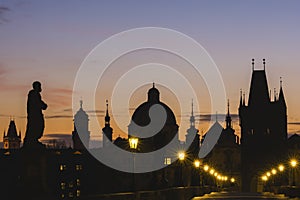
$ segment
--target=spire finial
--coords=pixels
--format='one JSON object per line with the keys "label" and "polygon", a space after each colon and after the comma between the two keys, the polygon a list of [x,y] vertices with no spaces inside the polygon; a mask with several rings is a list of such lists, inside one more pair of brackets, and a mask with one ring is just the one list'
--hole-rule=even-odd
{"label": "spire finial", "polygon": [[263,59],[263,63],[264,69],[265,71],[265,63],[266,65],[265,59]]}
{"label": "spire finial", "polygon": [[80,105],[81,110],[83,106],[83,101],[81,96]]}
{"label": "spire finial", "polygon": [[255,62],[254,64],[255,59],[253,57],[252,62],[252,71],[254,71],[254,66]]}
{"label": "spire finial", "polygon": [[229,112],[230,107],[229,98],[227,103],[228,111],[228,115],[230,115],[230,110]]}
{"label": "spire finial", "polygon": [[246,105],[245,102],[246,101],[245,98],[245,91],[243,94],[243,105],[245,106]]}
{"label": "spire finial", "polygon": [[105,125],[108,126],[110,125],[110,117],[108,111],[108,101],[106,98],[106,112],[105,121]]}
{"label": "spire finial", "polygon": [[155,88],[155,83],[153,81],[153,88]]}
{"label": "spire finial", "polygon": [[191,112],[192,117],[194,115],[193,110],[193,100],[192,98],[191,109],[192,107]]}
{"label": "spire finial", "polygon": [[280,77],[280,88],[282,88],[282,84],[283,80],[282,82],[282,77]]}

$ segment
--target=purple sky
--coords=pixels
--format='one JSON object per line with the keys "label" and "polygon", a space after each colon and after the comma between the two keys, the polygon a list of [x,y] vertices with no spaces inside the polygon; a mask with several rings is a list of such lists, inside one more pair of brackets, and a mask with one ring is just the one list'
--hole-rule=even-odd
{"label": "purple sky", "polygon": [[[69,133],[72,129],[72,121],[70,109],[72,101],[71,96],[75,75],[81,63],[90,51],[103,40],[119,32],[133,28],[150,26],[170,28],[181,32],[195,39],[206,49],[218,66],[224,81],[227,95],[231,102],[231,113],[237,113],[240,89],[249,90],[251,71],[251,59],[256,58],[257,68],[261,68],[262,58],[266,58],[268,80],[270,89],[279,88],[279,77],[282,76],[285,94],[288,105],[288,120],[294,124],[289,126],[289,132],[299,132],[300,112],[298,105],[300,99],[299,86],[299,77],[300,28],[299,24],[300,14],[299,10],[300,6],[300,1],[278,1],[274,0],[258,1],[188,1],[85,1],[81,0],[63,1],[27,1],[1,0],[0,5],[0,91],[1,95],[0,104],[0,130],[7,129],[10,115],[16,118],[18,128],[24,133],[26,122],[24,118],[26,114],[26,95],[33,80],[41,80],[44,86],[43,97],[50,106],[45,115],[50,117],[47,121],[46,133]],[[186,109],[187,121],[190,110]],[[181,132],[183,136],[186,127]],[[234,128],[238,129],[237,122]],[[191,108],[188,102],[187,108]],[[104,109],[104,102],[101,109]]]}

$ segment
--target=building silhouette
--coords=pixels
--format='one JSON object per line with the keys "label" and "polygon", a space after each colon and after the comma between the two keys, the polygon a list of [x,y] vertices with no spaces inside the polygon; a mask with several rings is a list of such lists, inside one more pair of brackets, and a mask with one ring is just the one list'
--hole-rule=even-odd
{"label": "building silhouette", "polygon": [[200,135],[198,134],[199,130],[195,128],[195,118],[193,108],[193,102],[192,100],[191,111],[190,121],[190,125],[189,129],[187,129],[186,139],[186,143],[190,145],[188,149],[188,155],[189,153],[191,157],[198,158],[198,154],[200,149]]}
{"label": "building silhouette", "polygon": [[128,127],[128,136],[129,138],[138,134],[142,130],[137,127],[133,125],[133,122],[140,127],[144,127],[151,123],[149,115],[150,108],[154,105],[157,104],[161,106],[165,109],[166,113],[166,121],[162,129],[152,137],[144,138],[139,140],[141,144],[140,149],[141,152],[149,152],[154,151],[163,147],[171,141],[175,136],[178,141],[178,127],[175,116],[172,110],[167,105],[160,101],[160,93],[156,87],[155,89],[155,85],[153,82],[153,87],[149,89],[148,94],[148,100],[140,105],[134,112],[130,123]]}
{"label": "building silhouette", "polygon": [[79,150],[83,150],[89,147],[90,136],[89,125],[89,118],[87,114],[83,109],[83,102],[84,101],[80,100],[80,108],[77,112],[74,117],[74,129],[72,133],[73,147],[75,149]]}
{"label": "building silhouette", "polygon": [[110,118],[108,110],[108,102],[106,99],[106,110],[105,121],[105,125],[103,129],[102,128],[103,138],[103,146],[104,148],[108,146],[112,143],[112,140],[113,130],[110,125]]}
{"label": "building silhouette", "polygon": [[[238,183],[240,180],[240,171],[241,161],[240,157],[241,153],[239,142],[239,137],[236,135],[232,125],[232,120],[229,109],[229,99],[228,101],[228,109],[225,120],[225,128],[218,122],[217,117],[215,122],[213,126],[222,127],[222,131],[218,140],[212,150],[204,159],[205,162],[219,170],[221,172],[226,172],[227,176],[234,177]],[[211,181],[210,179],[202,181],[207,185],[207,181]],[[214,185],[214,181],[209,183]]]}
{"label": "building silhouette", "polygon": [[21,133],[20,131],[18,135],[17,133],[17,129],[14,120],[10,120],[9,128],[8,129],[6,134],[4,131],[3,138],[4,149],[18,149],[20,148],[21,138]]}
{"label": "building silhouette", "polygon": [[267,167],[267,165],[281,158],[283,158],[286,153],[287,127],[287,109],[282,86],[282,82],[280,79],[280,91],[278,99],[275,92],[273,102],[271,99],[269,92],[265,68],[265,60],[263,60],[264,70],[254,70],[254,58],[252,61],[252,74],[248,104],[246,104],[245,94],[240,96],[239,114],[241,131],[241,157],[242,165],[241,169],[242,175],[242,191],[248,192],[257,190],[258,177],[259,177],[258,173],[262,170]]}

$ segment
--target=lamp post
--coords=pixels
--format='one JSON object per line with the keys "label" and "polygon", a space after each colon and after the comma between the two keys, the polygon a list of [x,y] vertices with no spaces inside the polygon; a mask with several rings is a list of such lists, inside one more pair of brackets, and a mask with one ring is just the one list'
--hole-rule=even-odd
{"label": "lamp post", "polygon": [[195,159],[193,164],[195,168],[195,175],[192,176],[193,185],[194,183],[196,186],[200,186],[198,185],[202,186],[202,178],[201,176],[202,172],[200,166],[201,168],[201,161],[197,159]]}
{"label": "lamp post", "polygon": [[181,151],[183,152],[179,152],[178,154],[178,158],[180,163],[180,186],[184,186],[183,181],[183,162],[185,159],[185,152]]}
{"label": "lamp post", "polygon": [[298,162],[297,164],[297,160],[293,159],[291,159],[290,162],[290,164],[292,168],[292,186],[293,186],[297,185],[295,183],[295,167],[296,169]]}
{"label": "lamp post", "polygon": [[135,191],[135,154],[137,149],[138,143],[138,138],[134,138],[132,137],[130,138],[129,139],[129,144],[133,157],[133,191]]}

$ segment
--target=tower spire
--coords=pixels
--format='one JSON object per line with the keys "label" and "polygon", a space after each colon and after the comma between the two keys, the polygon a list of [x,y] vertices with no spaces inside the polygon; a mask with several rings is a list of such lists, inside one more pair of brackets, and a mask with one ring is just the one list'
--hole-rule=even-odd
{"label": "tower spire", "polygon": [[195,119],[193,109],[193,100],[192,98],[191,109],[191,113],[190,122],[190,126],[193,127],[195,126]]}
{"label": "tower spire", "polygon": [[226,119],[226,129],[233,127],[231,125],[232,120],[230,114],[230,109],[229,98],[228,101],[227,105],[228,109]]}
{"label": "tower spire", "polygon": [[242,89],[240,89],[240,107],[244,106],[243,105],[243,100]]}
{"label": "tower spire", "polygon": [[110,117],[108,111],[108,100],[106,100],[106,111],[105,122],[105,126],[110,126]]}
{"label": "tower spire", "polygon": [[83,101],[81,97],[80,103],[80,107],[82,110],[83,105]]}

